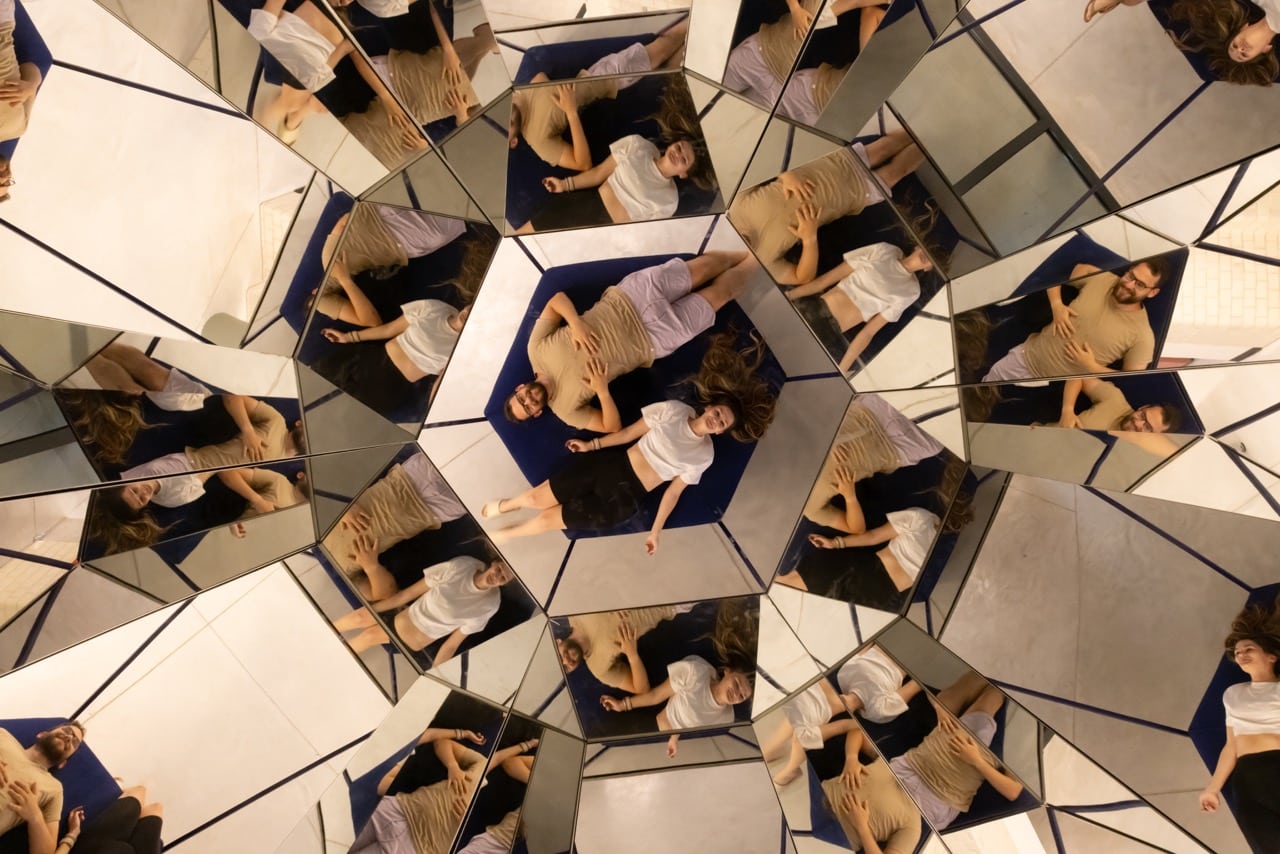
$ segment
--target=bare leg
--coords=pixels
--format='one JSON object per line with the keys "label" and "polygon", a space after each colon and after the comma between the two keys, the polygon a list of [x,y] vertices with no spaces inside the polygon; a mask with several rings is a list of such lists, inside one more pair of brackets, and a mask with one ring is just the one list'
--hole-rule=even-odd
{"label": "bare leg", "polygon": [[874,171],[877,176],[890,190],[903,178],[915,171],[924,161],[924,155],[920,148],[913,143],[897,153],[886,163],[877,167]]}
{"label": "bare leg", "polygon": [[357,629],[365,629],[374,625],[376,621],[372,612],[368,607],[355,609],[334,622],[334,627],[340,632],[345,632]]}
{"label": "bare leg", "polygon": [[711,281],[745,259],[751,257],[747,252],[709,251],[702,254],[686,262],[692,281],[692,289],[696,290],[706,283]]}
{"label": "bare leg", "polygon": [[965,713],[972,712],[982,712],[994,716],[1004,704],[1005,698],[1003,692],[993,686],[988,685],[970,705],[964,709]]}
{"label": "bare leg", "polygon": [[163,805],[157,801],[149,804],[145,804],[140,811],[140,818],[150,817],[151,816],[163,818]]}
{"label": "bare leg", "polygon": [[954,714],[958,715],[971,704],[986,690],[991,686],[975,671],[970,670],[954,683],[938,692],[937,697],[938,702]]}
{"label": "bare leg", "polygon": [[526,235],[536,233],[531,221],[520,226],[514,233],[518,235]]}
{"label": "bare leg", "polygon": [[761,747],[762,757],[766,763],[776,761],[784,757],[789,751],[789,745],[793,735],[793,730],[788,719],[784,718]]}
{"label": "bare leg", "polygon": [[498,48],[495,36],[489,24],[485,23],[473,28],[473,35],[452,41],[461,62],[468,79],[473,79],[480,63],[486,54],[498,53]]}
{"label": "bare leg", "polygon": [[359,654],[375,646],[390,643],[390,639],[385,630],[379,625],[375,625],[366,629],[349,642],[352,649],[355,653]]}
{"label": "bare leg", "polygon": [[866,154],[870,165],[874,168],[886,162],[913,142],[905,130],[897,129],[883,135],[866,146]]}
{"label": "bare leg", "polygon": [[279,136],[286,131],[296,131],[305,117],[310,112],[316,112],[316,105],[320,104],[308,90],[296,89],[287,85],[282,85],[278,96],[264,110],[261,116],[262,123],[270,131]]}
{"label": "bare leg", "polygon": [[644,47],[652,70],[660,67],[680,49],[684,46],[689,25],[689,18],[685,17]]}
{"label": "bare leg", "polygon": [[780,787],[787,785],[799,777],[806,761],[805,750],[794,734],[790,740],[790,750],[787,761],[779,771],[773,775],[773,782]]}
{"label": "bare leg", "polygon": [[147,794],[145,787],[140,785],[129,787],[124,789],[119,796],[119,799],[131,797],[139,801],[140,804],[145,803]]}
{"label": "bare leg", "polygon": [[859,34],[859,50],[864,49],[878,27],[885,15],[886,10],[877,6],[871,6],[860,9]]}
{"label": "bare leg", "polygon": [[495,543],[502,543],[515,538],[534,535],[554,530],[562,530],[566,527],[563,518],[562,512],[563,508],[558,504],[541,511],[538,515],[519,524],[492,532],[489,538]]}
{"label": "bare leg", "polygon": [[86,365],[87,370],[101,388],[108,390],[122,391],[140,395],[146,390],[142,385],[138,384],[128,372],[119,364],[101,355],[95,355]]}
{"label": "bare leg", "polygon": [[551,489],[548,480],[512,498],[500,499],[495,502],[490,502],[485,507],[492,507],[495,512],[491,513],[487,512],[482,515],[488,516],[505,513],[520,509],[532,509],[545,510],[559,505]]}
{"label": "bare leg", "polygon": [[807,591],[807,587],[800,575],[793,571],[776,577],[774,582],[786,586],[803,591]]}
{"label": "bare leg", "polygon": [[745,254],[742,259],[716,277],[709,285],[696,291],[699,296],[707,300],[713,311],[717,311],[726,304],[735,299],[744,291],[752,276],[760,269],[760,265],[753,255]]}
{"label": "bare leg", "polygon": [[100,355],[118,364],[138,383],[146,389],[160,392],[168,381],[170,370],[149,357],[139,349],[126,344],[112,343],[103,349]]}

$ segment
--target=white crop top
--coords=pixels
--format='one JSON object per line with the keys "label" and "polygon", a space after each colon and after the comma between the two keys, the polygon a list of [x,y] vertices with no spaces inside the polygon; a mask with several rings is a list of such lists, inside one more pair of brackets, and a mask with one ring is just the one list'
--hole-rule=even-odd
{"label": "white crop top", "polygon": [[699,482],[701,475],[714,461],[714,447],[709,436],[696,436],[687,421],[696,415],[691,407],[678,401],[665,401],[644,406],[640,412],[650,430],[637,443],[641,454],[663,480],[668,481],[678,476],[689,486]]}
{"label": "white crop top", "polygon": [[844,254],[843,259],[852,271],[836,285],[857,306],[865,321],[878,314],[891,323],[898,321],[906,310],[920,298],[920,286],[915,274],[905,269],[900,262],[904,254],[895,246],[884,242],[858,248]]}
{"label": "white crop top", "polygon": [[329,57],[336,47],[301,18],[290,12],[284,12],[277,18],[260,9],[251,10],[248,32],[309,91],[314,93],[335,79],[335,74],[328,64]]}
{"label": "white crop top", "polygon": [[849,659],[838,671],[837,682],[842,693],[853,693],[863,702],[862,716],[875,723],[887,723],[907,710],[907,704],[897,692],[905,675],[901,668],[878,647],[873,646]]}
{"label": "white crop top", "polygon": [[452,306],[438,300],[418,300],[400,306],[409,326],[395,339],[415,366],[429,375],[438,375],[445,367],[459,334],[448,325],[448,320],[455,312]]}
{"label": "white crop top", "polygon": [[716,670],[704,659],[698,656],[689,656],[668,666],[668,677],[674,693],[665,708],[666,714],[672,728],[682,728],[730,724],[734,719],[733,706],[722,706],[716,703],[711,690]]}
{"label": "white crop top", "polygon": [[358,0],[359,4],[374,15],[383,18],[389,18],[407,14],[409,10],[410,0]]}
{"label": "white crop top", "polygon": [[1248,682],[1230,686],[1223,694],[1223,701],[1226,713],[1226,725],[1232,728],[1235,735],[1280,734],[1280,682]]}
{"label": "white crop top", "polygon": [[613,142],[610,147],[616,166],[606,183],[611,187],[632,221],[647,221],[667,218],[674,214],[678,206],[678,193],[674,180],[664,177],[658,170],[656,161],[660,153],[653,144],[639,135],[631,135]]}
{"label": "white crop top", "polygon": [[922,508],[909,508],[904,510],[889,512],[886,521],[894,528],[896,535],[888,544],[889,551],[899,562],[902,567],[913,579],[917,577],[923,566],[940,525],[940,518],[933,513]]}

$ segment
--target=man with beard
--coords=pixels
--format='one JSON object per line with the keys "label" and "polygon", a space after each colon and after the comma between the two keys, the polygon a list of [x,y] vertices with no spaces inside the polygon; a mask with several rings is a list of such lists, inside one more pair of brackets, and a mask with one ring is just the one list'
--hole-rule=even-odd
{"label": "man with beard", "polygon": [[0,835],[24,823],[27,825],[29,854],[54,854],[63,803],[62,784],[49,773],[61,768],[82,743],[85,728],[78,722],[72,721],[48,731],[38,733],[34,744],[24,749],[8,730],[0,729],[0,795]]}
{"label": "man with beard", "polygon": [[716,312],[743,291],[758,265],[747,252],[709,251],[687,261],[678,258],[630,274],[608,289],[590,309],[579,315],[567,293],[553,294],[530,331],[528,355],[536,377],[517,386],[503,408],[509,421],[522,422],[538,417],[548,408],[563,422],[573,427],[607,434],[622,429],[622,420],[608,387],[611,380],[665,357],[714,324]]}
{"label": "man with beard", "polygon": [[1073,269],[1068,284],[1081,290],[1077,298],[1068,305],[1062,302],[1060,285],[1049,288],[1047,292],[1054,320],[995,363],[983,378],[983,382],[1000,382],[1045,377],[1068,376],[1080,373],[1105,373],[1114,370],[1108,366],[1120,360],[1125,371],[1146,369],[1154,357],[1154,337],[1144,306],[1144,301],[1159,294],[1159,283],[1168,271],[1167,261],[1158,257],[1136,262],[1120,277],[1086,264],[1078,264]]}

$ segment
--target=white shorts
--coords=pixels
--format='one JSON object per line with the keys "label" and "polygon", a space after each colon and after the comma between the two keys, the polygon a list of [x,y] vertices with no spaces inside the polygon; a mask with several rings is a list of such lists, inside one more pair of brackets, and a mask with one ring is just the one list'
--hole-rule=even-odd
{"label": "white shorts", "polygon": [[617,284],[635,308],[650,338],[655,359],[667,356],[702,332],[710,328],[715,323],[715,313],[707,299],[692,291],[692,280],[687,263],[680,259],[672,259],[663,264],[633,272]]}
{"label": "white shorts", "polygon": [[416,854],[408,822],[395,796],[384,796],[353,844],[350,854]]}
{"label": "white shorts", "polygon": [[436,515],[442,523],[460,518],[466,514],[466,508],[456,497],[434,465],[430,461],[424,453],[418,452],[402,464],[402,468],[424,505]]}
{"label": "white shorts", "polygon": [[[648,55],[643,44],[636,42],[621,51],[604,56],[589,67],[582,76],[593,77],[626,74],[641,74],[652,70]],[[628,77],[618,80],[618,88],[623,89],[635,83],[640,77]]]}
{"label": "white shorts", "polygon": [[725,87],[745,95],[768,109],[772,108],[781,93],[782,83],[774,75],[765,62],[759,46],[758,34],[752,34],[731,51],[723,80]]}
{"label": "white shorts", "polygon": [[793,73],[782,93],[779,111],[793,119],[804,124],[815,125],[822,111],[814,100],[814,79],[817,74],[817,68],[805,68]]}
{"label": "white shorts", "polygon": [[1005,356],[996,362],[982,379],[983,382],[1001,382],[1028,379],[1033,377],[1031,370],[1025,359],[1025,344],[1019,344],[1008,352]]}

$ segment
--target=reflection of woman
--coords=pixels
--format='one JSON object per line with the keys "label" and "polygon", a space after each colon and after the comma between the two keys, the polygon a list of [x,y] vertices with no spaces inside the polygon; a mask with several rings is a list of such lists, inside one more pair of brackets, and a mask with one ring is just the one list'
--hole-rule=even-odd
{"label": "reflection of woman", "polygon": [[[907,257],[895,246],[884,242],[858,248],[844,254],[842,262],[824,274],[806,283],[801,272],[797,286],[787,294],[820,338],[842,339],[844,334],[861,324],[862,328],[849,344],[839,363],[841,371],[848,371],[879,330],[889,323],[897,322],[901,315],[920,298],[920,287],[916,273],[931,271],[933,265],[922,248],[918,247]],[[817,213],[812,206],[802,206],[798,213],[799,221],[798,231],[805,246],[816,245]],[[803,298],[818,296],[814,301]]]}
{"label": "reflection of woman", "polygon": [[[937,455],[944,447],[877,394],[861,394],[851,403],[840,426],[831,451],[827,457],[804,509],[805,517],[818,524],[849,533],[860,533],[865,530],[860,507],[850,498],[855,483],[878,473],[887,473]],[[846,506],[842,511],[830,502],[838,495],[844,498]]]}
{"label": "reflection of woman", "polygon": [[324,337],[332,343],[357,346],[333,350],[315,362],[314,369],[348,394],[381,414],[410,404],[419,415],[435,383],[422,382],[429,377],[438,377],[446,365],[469,313],[469,307],[458,310],[441,300],[423,299],[401,305],[401,317],[376,327],[345,332],[327,328],[323,330]]}
{"label": "reflection of woman", "polygon": [[[943,830],[969,808],[975,795],[985,781],[1009,801],[1016,800],[1022,793],[1022,783],[1004,771],[989,747],[998,726],[994,717],[1004,703],[1004,695],[970,670],[957,682],[940,692],[934,705],[939,723],[919,744],[889,762],[889,766],[935,829]],[[963,711],[958,720],[952,716],[952,709]]]}
{"label": "reflection of woman", "polygon": [[618,431],[590,440],[570,439],[566,446],[576,455],[565,468],[548,480],[513,498],[488,502],[481,513],[487,518],[517,509],[538,509],[540,514],[517,525],[495,531],[491,536],[495,542],[566,528],[585,530],[606,530],[637,514],[647,494],[663,483],[668,483],[645,544],[649,555],[658,551],[660,532],[686,486],[697,484],[715,457],[711,437],[727,432],[740,441],[758,441],[771,422],[776,402],[767,383],[754,374],[765,354],[761,345],[745,355],[734,349],[729,336],[717,336],[693,382],[698,399],[698,409],[673,399],[643,407],[641,419]]}
{"label": "reflection of woman", "polygon": [[[227,469],[216,472],[192,473],[185,454],[172,454],[122,472],[122,479],[144,478],[120,486],[96,491],[86,524],[90,540],[102,546],[108,554],[150,546],[166,535],[176,536],[289,507],[307,500],[305,483],[295,484],[279,473],[264,469]],[[205,482],[214,475],[235,497],[203,513],[189,524],[182,524],[179,531],[161,526],[147,508],[151,505],[173,509],[191,504],[205,495]],[[244,536],[243,526],[233,526],[235,536]]]}
{"label": "reflection of woman", "polygon": [[[466,637],[481,632],[499,609],[501,602],[500,588],[512,580],[514,575],[506,563],[497,560],[487,565],[476,558],[463,555],[425,568],[421,579],[413,585],[368,607],[356,609],[333,623],[339,632],[363,629],[349,644],[356,653],[390,641],[386,631],[374,620],[373,611],[383,612],[409,606],[395,615],[394,623],[397,634],[413,651],[420,651],[441,638],[447,639],[432,660],[437,666],[452,658]],[[366,537],[357,542],[359,546],[376,559],[377,543]]]}
{"label": "reflection of woman", "polygon": [[373,540],[375,549],[385,551],[403,541],[426,531],[440,528],[443,523],[462,518],[466,511],[430,460],[420,451],[401,464],[393,464],[385,475],[361,493],[351,507],[323,541],[331,559],[347,575],[363,574],[364,578],[354,581],[364,599],[372,601],[386,598],[399,590],[395,578],[377,561],[377,552],[371,553],[357,545],[357,540],[367,538]]}
{"label": "reflection of woman", "polygon": [[68,817],[68,832],[59,843],[53,854],[160,854],[163,811],[161,803],[146,803],[146,789],[140,785],[125,789],[115,801],[88,821],[83,821],[85,811],[77,806]]}
{"label": "reflection of woman", "polygon": [[[1172,22],[1186,26],[1184,31],[1171,34],[1176,44],[1185,51],[1203,54],[1210,69],[1221,80],[1232,84],[1270,86],[1280,75],[1280,62],[1276,55],[1276,39],[1280,31],[1280,3],[1275,0],[1256,0],[1253,4],[1233,0],[1176,0],[1169,9]],[[1087,23],[1096,16],[1109,12],[1121,5],[1136,6],[1147,0],[1088,0],[1083,18]]]}
{"label": "reflection of woman", "polygon": [[[700,656],[689,656],[668,666],[668,678],[658,686],[640,694],[620,699],[610,696],[601,696],[601,703],[607,711],[618,712],[667,703],[656,717],[659,731],[731,724],[734,719],[734,706],[752,697],[752,674],[732,667],[715,668]],[[672,735],[668,742],[668,755],[675,757],[679,735]]]}
{"label": "reflection of woman", "polygon": [[[15,0],[0,0],[0,142],[16,139],[22,135],[26,129],[38,89],[42,81],[42,74],[35,63],[19,61],[15,45],[16,5]],[[4,159],[2,167],[7,174],[0,174],[0,202],[8,198],[8,161]]]}
{"label": "reflection of woman", "polygon": [[[431,744],[435,755],[446,768],[447,778],[420,788],[390,796],[386,795],[406,761],[399,762],[380,781],[377,790],[383,796],[373,814],[353,844],[350,854],[400,854],[411,851],[417,854],[447,854],[472,795],[478,788],[488,760],[484,755],[454,740],[464,738],[477,744],[484,744],[484,737],[472,731],[430,728],[419,738],[418,745]],[[494,752],[489,768],[514,766],[520,755],[536,747],[539,739],[530,740]],[[517,777],[522,772],[512,767],[512,776]]]}
{"label": "reflection of woman", "polygon": [[638,639],[654,629],[659,623],[691,610],[693,605],[673,606],[667,605],[621,611],[615,611],[569,616],[568,621],[571,630],[569,635],[555,642],[565,671],[572,672],[583,662],[595,678],[605,685],[632,693],[639,693],[649,689],[648,677],[638,651]]}
{"label": "reflection of woman", "polygon": [[[321,263],[329,267],[330,280],[319,292],[316,302],[319,313],[359,326],[377,326],[384,321],[352,277],[370,270],[376,278],[384,278],[408,264],[409,260],[432,254],[466,233],[466,221],[387,205],[359,204],[354,211],[341,217],[327,236],[321,252]],[[335,251],[341,238],[342,253]]]}
{"label": "reflection of woman", "polygon": [[[811,205],[817,212],[817,226],[826,225],[846,216],[858,214],[868,205],[884,201],[894,186],[923,162],[923,154],[905,131],[897,130],[884,135],[866,146],[859,143],[838,149],[822,157],[780,174],[776,179],[737,194],[728,212],[730,220],[775,280],[784,284],[798,282],[797,265],[783,260],[788,251],[800,241],[798,212],[803,205]],[[874,179],[866,175],[864,167],[871,169]]]}
{"label": "reflection of woman", "polygon": [[1250,681],[1233,685],[1224,692],[1223,699],[1226,715],[1226,742],[1219,756],[1211,781],[1199,798],[1201,810],[1216,812],[1220,805],[1220,792],[1229,779],[1232,783],[1234,814],[1241,831],[1255,854],[1277,851],[1280,846],[1280,791],[1276,784],[1280,776],[1280,670],[1280,605],[1280,600],[1270,608],[1255,605],[1247,608],[1236,617],[1225,643],[1227,653],[1248,677]]}
{"label": "reflection of woman", "polygon": [[838,735],[850,733],[858,727],[851,717],[842,717],[848,711],[842,698],[824,677],[790,700],[783,708],[784,719],[762,747],[762,755],[767,764],[786,757],[786,762],[773,776],[774,783],[779,786],[788,785],[799,777],[805,761],[805,749],[820,749],[826,741]]}
{"label": "reflection of woman", "polygon": [[675,214],[679,203],[677,180],[687,179],[706,190],[713,186],[714,177],[706,144],[697,121],[697,112],[686,86],[680,82],[672,82],[666,87],[662,106],[657,118],[665,148],[660,152],[655,144],[638,135],[628,135],[611,144],[609,158],[580,174],[566,178],[544,177],[543,186],[553,195],[517,233],[526,233],[557,228],[664,219]]}

